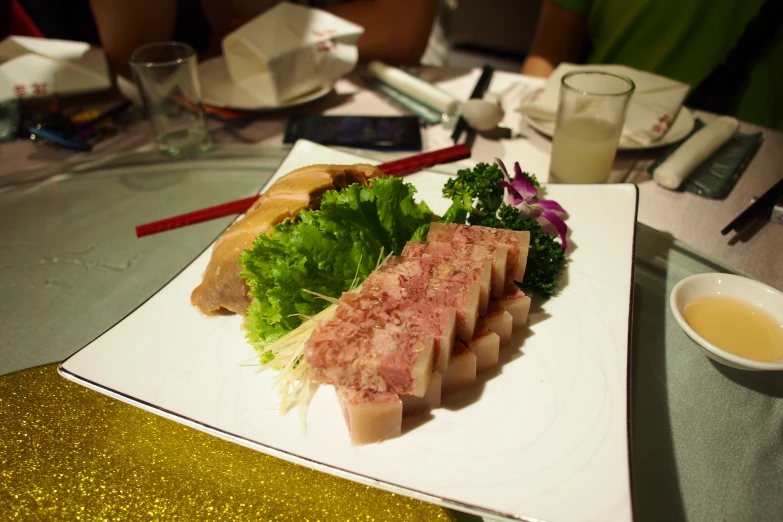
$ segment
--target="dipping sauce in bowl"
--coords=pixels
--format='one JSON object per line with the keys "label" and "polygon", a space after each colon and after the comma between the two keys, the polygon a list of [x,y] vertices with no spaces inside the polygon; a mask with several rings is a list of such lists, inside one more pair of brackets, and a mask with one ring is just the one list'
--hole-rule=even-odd
{"label": "dipping sauce in bowl", "polygon": [[783,359],[783,326],[771,315],[759,307],[738,299],[717,295],[698,298],[685,305],[683,315],[688,324],[703,338],[713,344],[727,351],[744,358],[765,362],[774,362]]}
{"label": "dipping sauce in bowl", "polygon": [[724,365],[745,370],[783,371],[783,293],[758,281],[743,276],[719,273],[705,273],[686,277],[674,286],[669,297],[670,308],[678,324],[706,356]]}

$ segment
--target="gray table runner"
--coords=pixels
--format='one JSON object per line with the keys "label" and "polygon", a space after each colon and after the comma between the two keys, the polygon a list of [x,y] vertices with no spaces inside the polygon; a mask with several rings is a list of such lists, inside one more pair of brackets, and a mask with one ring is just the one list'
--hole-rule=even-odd
{"label": "gray table runner", "polygon": [[632,416],[631,457],[635,515],[637,521],[768,521],[783,520],[783,374],[776,372],[749,372],[726,367],[708,359],[679,327],[669,308],[669,293],[675,284],[686,276],[697,273],[734,271],[700,255],[669,236],[640,225],[638,234],[635,271],[634,324],[631,379]]}

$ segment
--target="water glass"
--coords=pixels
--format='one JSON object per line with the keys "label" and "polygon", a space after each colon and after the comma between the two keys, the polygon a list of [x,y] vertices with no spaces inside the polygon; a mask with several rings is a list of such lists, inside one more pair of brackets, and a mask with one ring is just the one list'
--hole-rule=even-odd
{"label": "water glass", "polygon": [[625,120],[627,106],[635,87],[631,80],[623,76],[597,71],[575,71],[562,76],[559,103],[553,141],[550,171],[550,181],[564,183],[603,183],[608,179],[615,156]]}
{"label": "water glass", "polygon": [[130,60],[136,82],[145,104],[155,139],[161,151],[171,156],[188,155],[205,150],[211,145],[204,113],[198,72],[196,52],[188,44],[176,42],[162,42],[145,45],[133,51]]}

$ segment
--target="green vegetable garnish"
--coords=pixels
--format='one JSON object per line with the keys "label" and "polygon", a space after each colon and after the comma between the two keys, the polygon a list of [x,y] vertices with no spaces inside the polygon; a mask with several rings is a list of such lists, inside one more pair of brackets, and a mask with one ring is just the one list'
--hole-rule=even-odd
{"label": "green vegetable garnish", "polygon": [[[251,304],[246,314],[247,339],[253,344],[260,345],[272,342],[298,327],[305,317],[312,317],[330,304],[312,292],[336,298],[364,280],[376,267],[380,259],[391,253],[399,254],[408,240],[425,237],[433,215],[425,203],[416,204],[413,199],[415,188],[398,178],[372,179],[372,188],[354,184],[340,191],[328,191],[323,195],[320,210],[303,210],[293,219],[275,226],[270,236],[262,235],[257,238],[252,248],[245,251],[238,260],[245,269],[240,273],[250,288]],[[273,356],[262,351],[262,362],[269,362]]]}
{"label": "green vegetable garnish", "polygon": [[503,173],[497,164],[480,163],[473,169],[463,169],[458,172],[457,177],[447,181],[443,189],[444,196],[455,201],[459,200],[464,202],[466,197],[476,202],[475,213],[491,213],[497,210],[503,200],[503,187],[499,184],[504,178]]}
{"label": "green vegetable garnish", "polygon": [[[540,185],[535,177],[521,171],[518,164],[515,165],[515,180],[511,181],[502,162],[498,160],[496,164],[479,163],[474,169],[461,169],[455,178],[448,181],[444,187],[443,195],[454,201],[441,220],[441,221],[500,228],[530,232],[530,247],[524,279],[519,286],[533,292],[546,296],[554,295],[558,278],[565,264],[565,224],[557,214],[566,212],[554,202],[537,198],[537,189]],[[543,230],[536,219],[540,215],[554,223],[561,235],[562,245],[554,237]]]}

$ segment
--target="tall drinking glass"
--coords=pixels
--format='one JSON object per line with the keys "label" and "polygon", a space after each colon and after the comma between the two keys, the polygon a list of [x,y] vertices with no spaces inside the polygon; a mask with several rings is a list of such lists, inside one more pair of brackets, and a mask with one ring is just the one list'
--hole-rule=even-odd
{"label": "tall drinking glass", "polygon": [[564,183],[601,183],[607,180],[614,160],[625,119],[628,104],[635,87],[633,82],[625,77],[609,73],[594,71],[574,71],[562,77],[557,116],[553,139],[550,181]]}
{"label": "tall drinking glass", "polygon": [[184,155],[205,150],[209,147],[210,141],[204,113],[195,51],[187,44],[176,42],[162,42],[145,45],[135,50],[131,56],[131,64],[138,87],[143,97],[155,139],[161,151],[172,156]]}

